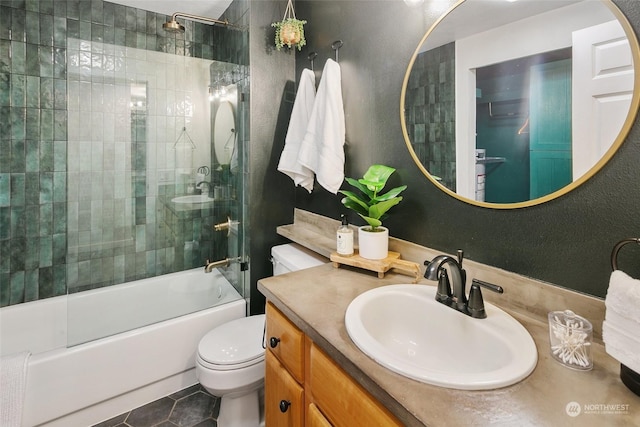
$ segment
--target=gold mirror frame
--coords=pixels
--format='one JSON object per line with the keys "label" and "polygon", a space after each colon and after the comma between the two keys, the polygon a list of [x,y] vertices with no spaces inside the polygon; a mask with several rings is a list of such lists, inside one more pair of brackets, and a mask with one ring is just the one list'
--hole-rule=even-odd
{"label": "gold mirror frame", "polygon": [[637,37],[625,15],[620,10],[611,0],[600,0],[608,8],[620,23],[628,39],[634,63],[634,89],[628,114],[618,135],[609,148],[595,165],[579,178],[559,190],[538,198],[516,203],[494,203],[477,201],[460,195],[443,185],[429,173],[416,154],[408,134],[405,115],[405,109],[406,93],[410,75],[421,48],[429,36],[448,15],[458,7],[466,2],[466,0],[459,0],[444,13],[429,29],[420,41],[409,62],[403,82],[400,99],[400,117],[403,136],[408,149],[414,161],[423,174],[437,187],[454,198],[472,205],[495,209],[515,209],[538,205],[550,201],[570,192],[584,183],[597,173],[613,156],[625,140],[635,120],[640,102],[640,47]]}

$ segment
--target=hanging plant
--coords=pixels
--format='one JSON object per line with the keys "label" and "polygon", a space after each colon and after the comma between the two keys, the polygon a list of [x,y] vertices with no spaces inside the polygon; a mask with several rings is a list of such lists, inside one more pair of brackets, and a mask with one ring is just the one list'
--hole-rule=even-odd
{"label": "hanging plant", "polygon": [[303,26],[308,22],[304,20],[298,20],[295,15],[292,0],[288,0],[287,6],[282,21],[278,22],[272,23],[272,27],[275,27],[275,45],[277,50],[281,50],[285,45],[290,48],[296,45],[299,51],[306,43]]}

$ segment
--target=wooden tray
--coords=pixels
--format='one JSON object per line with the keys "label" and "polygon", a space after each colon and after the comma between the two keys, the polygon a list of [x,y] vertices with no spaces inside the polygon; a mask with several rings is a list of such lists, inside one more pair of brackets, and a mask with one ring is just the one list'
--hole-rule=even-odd
{"label": "wooden tray", "polygon": [[400,253],[389,251],[387,258],[379,260],[372,260],[363,258],[356,252],[350,256],[345,256],[334,252],[330,255],[330,259],[334,267],[338,268],[342,265],[347,265],[372,271],[377,272],[379,278],[383,278],[385,273],[393,268],[399,272],[414,277],[413,283],[417,283],[421,275],[420,267],[417,263],[400,259]]}

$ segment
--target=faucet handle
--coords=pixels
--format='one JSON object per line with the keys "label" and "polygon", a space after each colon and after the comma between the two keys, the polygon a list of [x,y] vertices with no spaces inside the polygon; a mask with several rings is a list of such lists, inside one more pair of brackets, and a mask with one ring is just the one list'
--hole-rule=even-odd
{"label": "faucet handle", "polygon": [[472,279],[472,282],[468,300],[467,308],[470,315],[475,318],[487,318],[486,312],[484,307],[484,303],[480,287],[484,287],[494,292],[503,293],[504,289],[500,286],[478,280],[479,279]]}

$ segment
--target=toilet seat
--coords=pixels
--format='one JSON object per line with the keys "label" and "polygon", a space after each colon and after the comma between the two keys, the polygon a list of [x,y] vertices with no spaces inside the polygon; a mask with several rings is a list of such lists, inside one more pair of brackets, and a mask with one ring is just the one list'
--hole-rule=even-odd
{"label": "toilet seat", "polygon": [[234,370],[243,368],[264,362],[265,350],[262,345],[264,333],[265,315],[261,314],[238,319],[224,324],[212,330],[203,337],[198,345],[197,360],[204,368],[215,370]]}

